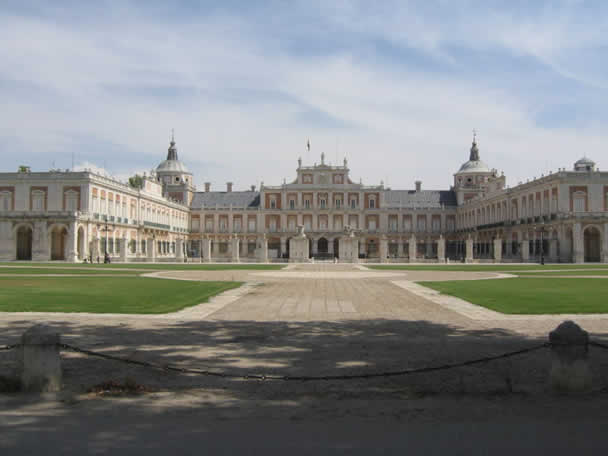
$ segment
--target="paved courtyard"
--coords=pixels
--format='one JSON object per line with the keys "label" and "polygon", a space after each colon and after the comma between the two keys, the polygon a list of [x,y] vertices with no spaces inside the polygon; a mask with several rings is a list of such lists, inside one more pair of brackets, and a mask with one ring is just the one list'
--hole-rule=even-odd
{"label": "paved courtyard", "polygon": [[[92,451],[100,454],[126,447],[152,454],[164,452],[168,444],[154,440],[167,433],[189,448],[210,448],[219,453],[263,447],[277,455],[279,448],[291,448],[293,454],[302,454],[328,446],[362,454],[380,454],[386,448],[408,449],[426,454],[444,454],[456,445],[472,442],[470,449],[483,447],[497,455],[550,447],[555,455],[573,448],[599,449],[608,398],[600,390],[608,384],[608,354],[593,349],[590,354],[596,393],[581,399],[561,399],[545,394],[551,355],[545,348],[526,355],[465,368],[407,376],[344,381],[256,381],[178,374],[63,351],[65,392],[56,401],[42,402],[25,397],[0,395],[0,446],[22,455],[26,448],[36,453],[46,446],[64,449],[65,454]],[[130,359],[244,375],[252,372],[279,375],[330,375],[338,373],[382,372],[457,362],[523,348],[542,342],[559,321],[552,317],[482,318],[459,303],[437,303],[435,297],[419,293],[413,280],[476,280],[500,277],[496,272],[466,272],[371,271],[360,265],[292,265],[281,271],[170,271],[149,275],[182,280],[240,280],[247,284],[205,303],[170,315],[136,315],[0,313],[0,345],[15,342],[23,331],[36,322],[46,321],[59,329],[65,342]],[[103,381],[129,379],[151,391],[143,396],[127,398],[100,397],[86,391]],[[599,339],[608,336],[608,321],[604,318],[580,318],[579,323]],[[0,352],[0,365],[5,370],[16,369],[14,352]],[[514,440],[505,429],[519,436]]]}
{"label": "paved courtyard", "polygon": [[[413,283],[420,280],[480,280],[505,276],[496,272],[388,271],[370,270],[361,265],[308,264],[291,266],[279,271],[232,270],[228,271],[172,271],[147,273],[151,276],[182,280],[236,280],[245,282],[244,286],[214,298],[209,302],[168,315],[128,315],[41,313],[0,313],[0,344],[15,342],[24,330],[36,322],[47,322],[59,328],[65,341],[87,348],[136,359],[247,373],[253,370],[276,374],[303,374],[312,375],[367,370],[388,370],[460,361],[528,346],[546,340],[548,332],[556,327],[563,317],[524,316],[508,317],[466,303],[442,302],[427,289]],[[73,363],[77,376],[65,376],[68,387],[78,390],[101,379],[126,375],[130,373],[159,389],[200,385],[200,378],[142,373],[139,368],[67,353],[66,367]],[[454,382],[440,375],[416,377],[414,390],[426,389],[430,391],[489,390],[504,387],[506,373],[492,368],[485,371],[468,370]],[[522,357],[522,362],[528,361],[530,374],[519,379],[523,390],[544,389],[543,378],[549,357],[545,355]],[[605,316],[573,316],[594,337],[604,338],[608,333],[608,320]],[[597,365],[602,374],[598,381],[603,382],[603,362]],[[468,376],[471,383],[467,387],[461,379]]]}

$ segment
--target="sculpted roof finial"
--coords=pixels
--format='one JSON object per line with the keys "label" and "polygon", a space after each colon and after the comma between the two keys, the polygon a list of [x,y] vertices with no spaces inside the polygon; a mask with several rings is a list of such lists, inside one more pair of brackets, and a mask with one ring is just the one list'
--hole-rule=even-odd
{"label": "sculpted roof finial", "polygon": [[473,130],[473,140],[472,145],[470,151],[470,156],[469,160],[472,161],[478,161],[480,160],[479,156],[479,152],[476,141],[476,130]]}

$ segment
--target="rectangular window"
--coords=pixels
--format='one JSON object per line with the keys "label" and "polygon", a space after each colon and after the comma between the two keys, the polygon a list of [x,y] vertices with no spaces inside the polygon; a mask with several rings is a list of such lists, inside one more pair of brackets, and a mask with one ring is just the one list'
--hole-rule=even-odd
{"label": "rectangular window", "polygon": [[356,207],[356,201],[355,199],[351,199],[350,201],[350,205],[352,209],[355,209]]}
{"label": "rectangular window", "polygon": [[0,211],[4,211],[7,212],[10,210],[11,206],[11,193],[9,192],[3,192],[1,193],[0,194]]}
{"label": "rectangular window", "polygon": [[248,231],[251,232],[255,232],[256,230],[256,223],[255,219],[249,219],[248,224]]}
{"label": "rectangular window", "polygon": [[321,199],[320,201],[320,205],[321,209],[324,209],[326,206],[326,201],[325,199]]}
{"label": "rectangular window", "polygon": [[336,199],[335,202],[335,207],[339,209],[341,206],[341,201],[340,199]]}
{"label": "rectangular window", "polygon": [[241,232],[241,219],[239,218],[233,220],[233,231],[239,233],[237,232]]}
{"label": "rectangular window", "polygon": [[306,199],[305,202],[305,208],[308,209],[310,208],[310,200]]}
{"label": "rectangular window", "polygon": [[191,221],[191,230],[194,232],[198,232],[200,228],[200,219],[196,218],[193,218]]}
{"label": "rectangular window", "polygon": [[376,221],[375,219],[372,219],[368,220],[368,230],[371,231],[375,231],[376,229]]}
{"label": "rectangular window", "polygon": [[435,232],[439,232],[440,230],[440,219],[436,218],[435,217],[432,221],[432,230]]}
{"label": "rectangular window", "polygon": [[422,232],[426,231],[426,218],[419,218],[417,224],[417,231]]}
{"label": "rectangular window", "polygon": [[38,191],[37,191],[33,193],[32,198],[32,210],[35,211],[43,211],[44,209],[44,200],[45,196],[44,192]]}
{"label": "rectangular window", "polygon": [[376,208],[375,207],[375,201],[374,199],[370,199],[369,203],[369,207],[372,209]]}
{"label": "rectangular window", "polygon": [[405,217],[404,220],[404,231],[409,232],[413,229],[412,228],[411,217]]}
{"label": "rectangular window", "polygon": [[304,221],[305,230],[310,231],[311,229],[312,222],[311,221],[311,217],[306,217],[305,216]]}
{"label": "rectangular window", "polygon": [[292,199],[290,199],[289,202],[289,208],[291,209],[295,209],[295,201]]}

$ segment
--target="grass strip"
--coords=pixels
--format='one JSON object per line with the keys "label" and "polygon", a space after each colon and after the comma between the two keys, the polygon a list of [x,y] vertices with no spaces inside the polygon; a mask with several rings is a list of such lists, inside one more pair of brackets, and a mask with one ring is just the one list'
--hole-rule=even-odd
{"label": "grass strip", "polygon": [[181,281],[162,279],[135,277],[102,277],[98,278],[88,277],[27,277],[19,278],[0,277],[0,311],[7,312],[76,312],[142,314],[160,314],[173,312],[208,301],[208,299],[227,290],[239,287],[242,282],[227,282]]}
{"label": "grass strip", "polygon": [[428,287],[447,295],[454,296],[480,306],[506,314],[569,314],[608,313],[608,280],[585,278],[562,279],[556,278],[512,278],[490,280],[466,281],[419,282],[420,285]]}

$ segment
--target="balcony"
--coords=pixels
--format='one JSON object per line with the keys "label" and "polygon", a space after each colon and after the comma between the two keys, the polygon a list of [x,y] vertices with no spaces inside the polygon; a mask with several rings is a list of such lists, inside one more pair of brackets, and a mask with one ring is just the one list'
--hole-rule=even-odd
{"label": "balcony", "polygon": [[160,229],[169,230],[171,226],[167,225],[153,222],[145,221],[143,223],[145,227],[157,228]]}

